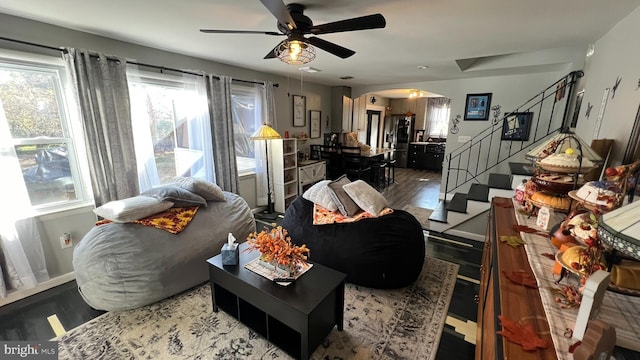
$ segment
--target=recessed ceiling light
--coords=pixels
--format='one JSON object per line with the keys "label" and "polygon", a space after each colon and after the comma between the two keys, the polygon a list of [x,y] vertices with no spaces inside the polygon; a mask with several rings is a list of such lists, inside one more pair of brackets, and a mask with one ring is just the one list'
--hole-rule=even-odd
{"label": "recessed ceiling light", "polygon": [[339,78],[343,80],[348,80],[353,79],[353,76],[343,76]]}
{"label": "recessed ceiling light", "polygon": [[417,69],[421,70],[425,70],[429,68],[429,66],[423,65],[419,65],[418,64]]}
{"label": "recessed ceiling light", "polygon": [[307,66],[299,68],[300,71],[302,71],[310,73],[314,73],[322,71],[322,70],[313,67]]}

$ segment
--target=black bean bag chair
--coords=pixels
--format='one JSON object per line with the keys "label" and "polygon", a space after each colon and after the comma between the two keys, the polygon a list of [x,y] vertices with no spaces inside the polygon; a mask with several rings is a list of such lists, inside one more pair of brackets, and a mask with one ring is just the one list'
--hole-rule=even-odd
{"label": "black bean bag chair", "polygon": [[414,282],[422,271],[425,255],[425,241],[421,225],[410,213],[395,209],[393,213],[376,218],[363,219],[353,223],[347,223],[320,225],[313,225],[313,203],[300,196],[287,208],[284,218],[283,226],[288,232],[293,243],[298,245],[305,244],[311,249],[310,261],[319,263],[346,274],[346,282],[373,288],[397,288],[406,286]]}

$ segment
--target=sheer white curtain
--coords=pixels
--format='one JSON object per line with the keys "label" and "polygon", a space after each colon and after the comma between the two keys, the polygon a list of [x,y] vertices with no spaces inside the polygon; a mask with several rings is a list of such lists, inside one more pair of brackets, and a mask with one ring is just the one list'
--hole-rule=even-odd
{"label": "sheer white curtain", "polygon": [[441,97],[437,97],[435,98],[429,98],[427,104],[427,127],[425,130],[425,134],[434,137],[446,137],[447,133],[448,122],[450,111],[450,104],[451,100],[449,98]]}
{"label": "sheer white curtain", "polygon": [[16,289],[24,290],[35,287],[38,283],[49,279],[39,231],[35,220],[26,186],[23,180],[21,168],[14,147],[5,113],[0,99],[0,169],[2,169],[3,186],[9,191],[5,191],[4,206],[0,206],[0,235],[1,239],[0,270],[0,278],[7,278],[7,284],[0,280],[0,297],[6,297],[7,290]]}
{"label": "sheer white curtain", "polygon": [[[255,113],[260,123],[257,127],[263,124],[267,124],[276,129],[277,127],[276,121],[277,121],[275,110],[275,98],[273,89],[273,85],[270,81],[263,84],[256,84],[255,88],[258,93]],[[264,140],[255,141],[256,178],[257,196],[257,205],[267,205],[267,193],[266,166],[265,161],[266,157]],[[267,143],[271,142],[267,139]],[[269,183],[273,184],[273,180]]]}
{"label": "sheer white curtain", "polygon": [[174,150],[177,176],[191,176],[215,182],[210,120],[207,102],[206,82],[203,76],[184,74],[178,75],[152,74],[139,71],[137,66],[129,65],[127,69],[127,75],[129,79],[132,113],[132,126],[135,137],[134,145],[137,163],[138,179],[141,191],[160,185],[161,181],[158,171],[151,128],[154,121],[148,107],[149,87],[152,87],[164,96],[171,102],[176,137],[173,144]]}

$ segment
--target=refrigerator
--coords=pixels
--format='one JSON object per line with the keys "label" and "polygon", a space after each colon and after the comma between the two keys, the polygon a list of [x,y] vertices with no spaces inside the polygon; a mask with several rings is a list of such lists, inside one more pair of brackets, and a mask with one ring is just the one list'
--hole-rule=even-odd
{"label": "refrigerator", "polygon": [[396,148],[395,152],[396,166],[406,168],[408,163],[408,153],[409,143],[413,134],[413,128],[415,121],[415,114],[411,116],[407,116],[406,114],[395,114],[385,118],[384,133],[384,147],[389,148]]}

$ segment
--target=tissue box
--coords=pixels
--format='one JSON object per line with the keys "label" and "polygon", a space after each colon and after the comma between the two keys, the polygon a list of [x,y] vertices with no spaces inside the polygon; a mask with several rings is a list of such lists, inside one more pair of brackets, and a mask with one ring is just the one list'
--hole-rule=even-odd
{"label": "tissue box", "polygon": [[238,265],[239,261],[239,251],[237,242],[231,245],[230,247],[228,243],[225,243],[222,247],[221,251],[222,265]]}

